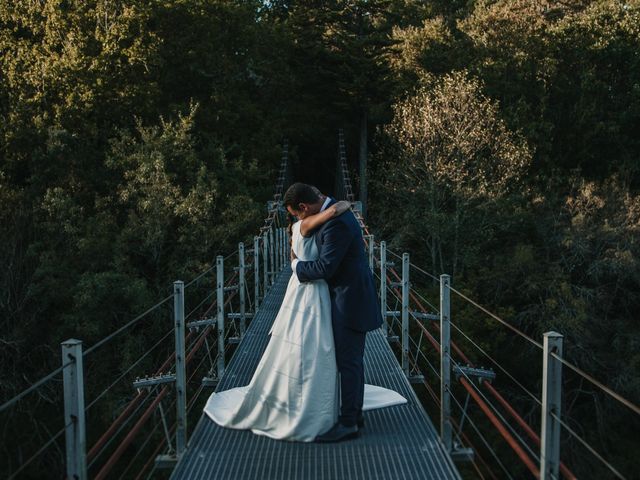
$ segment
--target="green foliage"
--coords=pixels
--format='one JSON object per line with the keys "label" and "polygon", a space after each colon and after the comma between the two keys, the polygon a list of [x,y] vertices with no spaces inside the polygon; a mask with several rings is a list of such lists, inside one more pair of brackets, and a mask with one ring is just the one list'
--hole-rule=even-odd
{"label": "green foliage", "polygon": [[[254,233],[271,190],[283,137],[289,137],[300,175],[329,184],[334,167],[336,126],[346,126],[348,141],[362,124],[378,126],[371,162],[374,172],[369,209],[376,234],[412,252],[412,260],[436,273],[452,273],[455,286],[534,337],[551,328],[564,333],[566,356],[631,399],[640,399],[637,311],[640,304],[639,200],[640,50],[640,6],[637,1],[589,0],[558,2],[531,0],[389,0],[327,1],[187,0],[0,1],[0,358],[0,398],[8,398],[59,364],[59,341],[77,335],[89,346],[167,294],[175,278],[189,279],[211,266],[216,254],[230,251]],[[632,472],[636,422],[575,377],[567,376],[565,410],[573,425],[583,425],[588,439],[626,472]],[[538,378],[538,353],[523,347],[492,320],[457,299],[453,309],[461,327],[521,379]],[[3,428],[4,455],[12,472],[16,456],[9,444],[24,445],[23,458],[46,439],[55,422],[33,418],[58,418],[59,391],[46,387],[35,402],[22,404]],[[103,352],[100,362],[88,364],[90,394],[105,388],[101,378],[115,378],[165,331],[168,312],[162,311]],[[128,387],[117,387],[91,415],[106,423],[132,395]],[[581,478],[602,474],[579,446],[568,440],[563,450]],[[506,386],[519,411],[538,421],[530,400]],[[37,467],[60,470],[60,459],[51,454]],[[151,370],[162,360],[152,355],[142,363]]]}
{"label": "green foliage", "polygon": [[[416,24],[394,29],[397,50],[388,59],[397,83],[393,120],[377,133],[378,156],[372,211],[378,228],[400,248],[410,250],[415,261],[435,273],[450,273],[455,286],[538,340],[545,331],[556,330],[565,334],[565,356],[636,403],[640,395],[638,376],[634,369],[639,332],[634,313],[640,305],[639,198],[638,143],[640,71],[638,65],[640,10],[638,2],[593,1],[557,3],[519,0],[469,2],[451,9],[432,1],[433,11]],[[639,424],[628,412],[570,373],[565,374],[565,418],[579,426],[584,437],[623,471],[633,472],[631,451],[638,445],[631,439]],[[454,303],[454,315],[464,330],[522,381],[540,377],[531,374],[530,363],[540,355],[504,333],[492,319],[460,301]],[[562,448],[568,463],[580,477],[609,475],[575,440],[567,439]],[[501,384],[511,395],[521,413],[533,408],[517,387]],[[535,392],[540,386],[533,381],[527,386]]]}

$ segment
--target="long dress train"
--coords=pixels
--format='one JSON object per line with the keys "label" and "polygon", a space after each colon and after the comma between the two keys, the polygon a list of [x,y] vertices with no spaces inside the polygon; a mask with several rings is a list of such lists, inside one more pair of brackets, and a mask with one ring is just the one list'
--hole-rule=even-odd
{"label": "long dress train", "polygon": [[[335,425],[339,412],[339,387],[331,320],[331,307],[328,286],[324,280],[302,283],[292,274],[282,304],[270,331],[271,338],[249,384],[212,394],[203,411],[220,426],[237,429],[249,429],[256,434],[284,440],[308,442]],[[363,410],[367,410],[406,403],[406,399],[395,391],[372,385],[365,385]],[[292,245],[297,257],[303,260],[315,260],[318,256],[318,250],[313,238],[304,238],[300,233],[300,221],[293,225]]]}

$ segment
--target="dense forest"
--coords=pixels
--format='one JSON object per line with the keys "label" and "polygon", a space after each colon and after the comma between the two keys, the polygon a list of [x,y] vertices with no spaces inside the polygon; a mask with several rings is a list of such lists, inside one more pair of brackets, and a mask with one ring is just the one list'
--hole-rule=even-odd
{"label": "dense forest", "polygon": [[[639,0],[271,0],[0,0],[0,404],[60,364],[59,342],[74,336],[89,346],[168,293],[175,278],[190,279],[258,230],[273,190],[283,139],[289,139],[294,177],[332,193],[338,126],[345,129],[350,163],[373,232],[429,272],[451,274],[455,286],[536,339],[550,329],[565,334],[565,357],[635,403],[640,402],[640,35]],[[631,412],[567,372],[563,401],[570,424],[629,478],[637,478],[640,422]],[[540,392],[538,359],[531,363],[532,351],[473,309],[454,303],[454,318],[532,390]],[[33,411],[59,411],[59,391],[52,388],[21,404],[12,414],[26,421],[24,458],[46,437],[47,427],[34,418]],[[111,378],[153,340],[142,330],[102,358],[96,372]],[[563,438],[563,458],[580,478],[609,478],[579,443]],[[0,418],[1,454],[14,470],[16,426]],[[539,409],[522,395],[515,405],[530,421],[539,422]],[[494,442],[519,478],[517,462],[497,435]],[[96,416],[108,420],[124,399],[114,397]],[[58,469],[63,458],[55,453],[39,464]],[[434,285],[424,285],[425,295],[433,294]]]}

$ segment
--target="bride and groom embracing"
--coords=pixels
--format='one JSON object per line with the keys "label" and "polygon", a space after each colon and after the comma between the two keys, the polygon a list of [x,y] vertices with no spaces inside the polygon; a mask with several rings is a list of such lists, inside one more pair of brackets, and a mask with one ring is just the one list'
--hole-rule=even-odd
{"label": "bride and groom embracing", "polygon": [[255,434],[282,440],[309,442],[335,442],[357,437],[364,426],[363,411],[406,403],[406,399],[394,391],[364,383],[364,354],[366,333],[381,326],[382,320],[373,278],[366,256],[361,228],[347,202],[338,202],[322,194],[313,186],[297,182],[289,187],[283,198],[284,205],[296,221],[290,225],[292,274],[281,306],[270,331],[270,340],[248,386],[212,393],[203,411],[220,426],[237,429],[249,429]]}

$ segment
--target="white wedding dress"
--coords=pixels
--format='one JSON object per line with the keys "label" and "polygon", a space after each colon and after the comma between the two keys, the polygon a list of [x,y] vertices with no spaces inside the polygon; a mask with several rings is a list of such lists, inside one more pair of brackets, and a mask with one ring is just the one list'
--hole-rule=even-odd
{"label": "white wedding dress", "polygon": [[[337,422],[339,411],[339,387],[332,329],[330,296],[327,284],[324,280],[302,283],[292,274],[282,304],[270,332],[271,338],[248,386],[212,393],[203,411],[220,426],[237,429],[249,429],[254,433],[276,439],[307,442],[313,441],[316,436],[327,431]],[[406,403],[406,399],[394,391],[369,384],[365,385],[363,411]],[[300,221],[293,225],[292,247],[299,260],[315,260],[318,256],[318,250],[314,239],[302,237],[300,233]]]}

